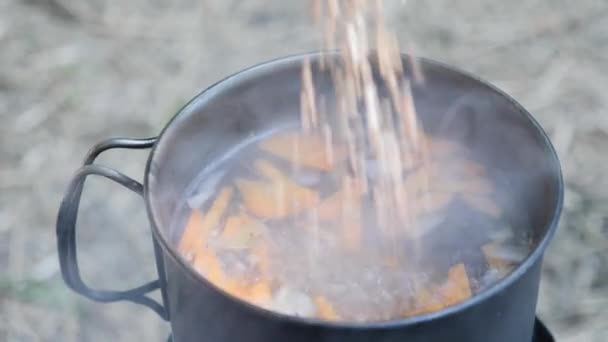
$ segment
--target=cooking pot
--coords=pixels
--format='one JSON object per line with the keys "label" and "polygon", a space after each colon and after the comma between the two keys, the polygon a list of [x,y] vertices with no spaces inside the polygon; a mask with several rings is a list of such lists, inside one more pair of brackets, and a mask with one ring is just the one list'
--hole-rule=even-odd
{"label": "cooking pot", "polygon": [[[97,144],[89,153],[70,183],[60,208],[57,223],[58,246],[62,275],[67,285],[80,294],[98,302],[130,301],[149,307],[170,323],[175,342],[223,341],[375,341],[441,342],[446,341],[494,342],[532,341],[535,327],[535,314],[543,253],[555,232],[563,201],[563,182],[558,158],[546,134],[529,113],[508,95],[478,78],[440,63],[425,59],[416,59],[424,74],[424,81],[412,86],[417,111],[426,130],[459,139],[479,155],[488,156],[488,166],[497,178],[507,181],[512,189],[519,189],[518,200],[506,204],[517,225],[515,230],[529,237],[534,247],[526,259],[505,278],[463,302],[440,311],[413,317],[372,323],[329,322],[315,319],[289,316],[265,310],[231,296],[206,280],[183,260],[175,249],[180,231],[172,229],[172,220],[187,188],[205,167],[222,156],[228,149],[248,136],[262,132],[272,125],[298,121],[301,67],[305,58],[311,59],[317,91],[331,95],[331,76],[319,64],[321,52],[278,59],[255,66],[228,77],[203,91],[181,109],[155,139],[111,139]],[[158,280],[124,292],[97,290],[87,286],[80,277],[76,252],[75,227],[80,199],[85,181],[92,174],[110,179],[143,196],[152,230]],[[93,163],[102,152],[115,148],[134,149],[151,149],[142,184],[113,169]],[[146,295],[155,289],[162,292],[162,304]],[[412,74],[408,56],[402,55],[405,73]],[[325,54],[330,58],[338,58],[333,54]]]}

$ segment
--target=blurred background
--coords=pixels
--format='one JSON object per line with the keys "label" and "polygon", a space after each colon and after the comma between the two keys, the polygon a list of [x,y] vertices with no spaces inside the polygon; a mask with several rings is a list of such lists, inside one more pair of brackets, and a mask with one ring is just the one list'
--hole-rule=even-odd
{"label": "blurred background", "polygon": [[[163,341],[170,331],[152,312],[128,303],[95,304],[68,291],[59,274],[54,226],[57,210],[67,183],[89,148],[99,140],[112,136],[141,137],[155,136],[175,112],[190,98],[217,80],[250,65],[276,57],[317,49],[318,36],[309,22],[307,1],[263,0],[142,0],[116,1],[96,0],[0,0],[0,341]],[[608,95],[608,2],[604,0],[458,0],[408,1],[386,0],[391,22],[398,31],[402,46],[425,56],[446,62],[477,74],[507,91],[533,113],[550,135],[561,158],[566,179],[566,201],[560,229],[545,258],[538,313],[561,342],[605,341],[608,334],[608,201]],[[85,280],[101,288],[124,289],[154,278],[155,273],[150,234],[142,199],[109,182],[94,178],[87,183],[79,221],[79,254]],[[146,152],[108,152],[99,161],[141,180]]]}

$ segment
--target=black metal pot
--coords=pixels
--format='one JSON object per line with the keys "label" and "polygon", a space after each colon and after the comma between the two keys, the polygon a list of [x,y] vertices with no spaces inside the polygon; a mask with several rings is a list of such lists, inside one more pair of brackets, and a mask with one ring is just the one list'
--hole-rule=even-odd
{"label": "black metal pot", "polygon": [[[143,139],[112,139],[98,144],[89,152],[84,165],[75,175],[60,208],[57,224],[58,245],[62,274],[68,286],[85,297],[102,302],[125,300],[148,306],[171,323],[174,340],[178,342],[203,341],[376,341],[441,342],[445,341],[502,342],[532,341],[535,334],[535,314],[543,253],[555,231],[563,200],[562,176],[557,156],[547,136],[527,111],[500,90],[470,75],[433,61],[420,59],[426,82],[413,88],[417,108],[428,131],[439,130],[437,122],[463,126],[447,132],[459,132],[459,138],[482,155],[492,156],[492,167],[500,178],[500,170],[525,170],[527,177],[508,176],[513,188],[522,189],[521,199],[512,205],[521,223],[521,232],[528,234],[536,247],[524,262],[503,280],[464,302],[435,313],[387,322],[358,324],[325,322],[313,319],[290,317],[263,310],[234,298],[208,282],[180,258],[174,247],[178,233],[170,231],[171,218],[186,188],[204,167],[245,136],[265,129],[269,123],[287,122],[298,118],[301,64],[305,56],[299,55],[276,60],[253,67],[229,77],[205,90],[178,112],[157,138]],[[83,283],[80,277],[76,257],[75,224],[83,185],[88,175],[98,175],[114,180],[144,197],[152,228],[159,279],[130,291],[120,292],[93,290]],[[116,171],[93,163],[99,153],[114,148],[141,149],[152,148],[142,184]],[[313,70],[320,92],[331,88],[330,77],[316,66]],[[550,341],[550,334],[537,323],[535,340]],[[162,293],[162,305],[145,295],[158,288]],[[310,54],[309,58],[317,62],[320,54]],[[409,71],[404,55],[405,70]]]}

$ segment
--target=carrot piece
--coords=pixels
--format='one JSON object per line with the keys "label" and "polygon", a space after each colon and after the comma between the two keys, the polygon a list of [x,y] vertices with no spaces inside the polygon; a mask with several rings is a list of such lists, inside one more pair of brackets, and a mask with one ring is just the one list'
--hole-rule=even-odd
{"label": "carrot piece", "polygon": [[281,203],[284,199],[285,196],[275,189],[270,185],[266,183],[241,179],[237,179],[235,182],[236,186],[241,194],[245,207],[253,214],[262,218],[283,218],[288,215],[285,203]]}
{"label": "carrot piece", "polygon": [[205,225],[210,229],[217,225],[227,208],[231,198],[232,198],[233,188],[225,188],[220,191],[218,196],[212,205],[209,211],[205,217]]}
{"label": "carrot piece", "polygon": [[442,296],[444,305],[449,306],[456,304],[471,297],[472,293],[464,264],[460,263],[450,268],[448,275],[448,279],[441,289],[440,292]]}
{"label": "carrot piece", "polygon": [[198,247],[204,243],[208,236],[211,229],[218,225],[220,220],[227,208],[233,193],[232,188],[223,188],[214,201],[206,215],[204,216],[197,210],[193,210],[179,244],[179,250],[186,255],[192,255],[198,248]]}
{"label": "carrot piece", "polygon": [[502,276],[506,275],[510,271],[512,267],[506,262],[501,258],[494,256],[497,254],[493,251],[497,248],[497,243],[489,243],[482,246],[482,251],[488,264],[491,269],[498,271]]}
{"label": "carrot piece", "polygon": [[227,275],[223,269],[219,260],[213,251],[206,249],[198,253],[195,262],[195,268],[210,282],[221,289],[231,294],[240,298],[245,295],[245,290],[238,282]]}
{"label": "carrot piece", "polygon": [[319,200],[318,193],[310,189],[301,186],[292,181],[279,170],[267,161],[260,160],[255,163],[256,169],[264,176],[270,179],[268,182],[253,181],[241,179],[236,180],[236,185],[242,195],[245,206],[251,213],[259,217],[267,219],[277,219],[284,218],[310,208],[317,204]]}
{"label": "carrot piece", "polygon": [[426,192],[416,199],[416,203],[415,208],[417,214],[428,214],[442,209],[449,205],[456,196],[452,193],[442,193]]}
{"label": "carrot piece", "polygon": [[405,316],[412,316],[424,314],[433,312],[438,311],[444,308],[444,306],[437,296],[433,296],[432,291],[425,288],[421,288],[416,294],[414,300],[414,308],[410,309],[406,311]]}
{"label": "carrot piece", "polygon": [[342,223],[342,230],[343,242],[346,249],[351,250],[356,250],[360,247],[362,238],[362,224],[357,216],[347,219]]}
{"label": "carrot piece", "polygon": [[400,264],[400,262],[399,258],[395,255],[390,255],[385,257],[384,257],[382,262],[384,266],[386,266],[394,270],[398,268]]}
{"label": "carrot piece", "polygon": [[254,258],[257,264],[258,271],[261,277],[266,277],[266,278],[270,277],[271,273],[271,267],[270,263],[271,259],[270,259],[268,247],[264,244],[260,243],[251,249],[251,254]]}
{"label": "carrot piece", "polygon": [[316,210],[317,210],[318,218],[323,221],[333,221],[338,219],[341,213],[342,204],[344,195],[342,190],[338,190],[329,196],[322,200],[322,201]]}
{"label": "carrot piece", "polygon": [[462,199],[473,209],[479,211],[495,218],[500,218],[502,214],[502,209],[490,198],[483,196],[472,194],[462,194]]}
{"label": "carrot piece", "polygon": [[281,170],[274,166],[268,160],[259,159],[254,162],[254,166],[257,171],[262,175],[267,178],[276,183],[283,182],[289,183],[291,181]]}
{"label": "carrot piece", "polygon": [[401,152],[401,166],[404,171],[408,171],[420,166],[422,160],[423,154],[425,151],[424,149],[425,145],[421,143],[417,148],[413,147],[409,148],[403,148]]}
{"label": "carrot piece", "polygon": [[441,179],[433,183],[432,187],[433,191],[444,192],[456,193],[473,194],[486,195],[491,194],[495,191],[494,186],[491,182],[486,179],[482,178],[477,178],[473,179],[470,179],[463,181],[460,179]]}
{"label": "carrot piece", "polygon": [[245,206],[251,213],[258,217],[266,219],[280,219],[307,209],[315,205],[318,201],[318,194],[312,190],[296,185],[288,185],[283,182],[276,184],[240,179],[236,181],[236,185],[242,195]]}
{"label": "carrot piece", "polygon": [[277,188],[283,189],[283,192],[291,197],[289,202],[301,202],[306,205],[315,204],[319,201],[318,193],[308,188],[299,185],[288,177],[279,169],[274,166],[269,162],[264,160],[257,160],[255,163],[255,167],[261,174],[270,179]]}
{"label": "carrot piece", "polygon": [[313,135],[294,133],[284,133],[275,135],[258,143],[259,148],[274,155],[287,160],[296,165],[301,166],[308,167],[324,171],[328,171],[332,169],[336,163],[342,162],[346,157],[346,149],[341,146],[328,146],[324,138],[319,135]]}
{"label": "carrot piece", "polygon": [[315,305],[317,306],[318,313],[318,317],[323,319],[330,320],[337,320],[340,318],[334,309],[332,305],[324,296],[318,296],[314,298]]}
{"label": "carrot piece", "polygon": [[343,212],[346,206],[356,206],[358,202],[359,202],[363,192],[363,185],[358,181],[347,176],[343,182],[342,188],[324,199],[317,208],[318,218],[323,221],[334,221],[339,219]]}
{"label": "carrot piece", "polygon": [[202,235],[206,235],[204,231],[204,215],[197,209],[192,210],[181,239],[178,248],[184,257],[188,259],[192,259],[195,257],[194,253],[196,249],[197,242]]}
{"label": "carrot piece", "polygon": [[464,188],[463,192],[467,193],[478,194],[491,194],[495,192],[495,188],[493,184],[488,180],[484,178],[476,178],[478,179],[473,179],[462,183]]}
{"label": "carrot piece", "polygon": [[403,189],[404,193],[414,196],[422,192],[429,190],[433,181],[436,177],[437,172],[431,164],[424,164],[419,166],[415,171],[406,177],[403,183]]}
{"label": "carrot piece", "polygon": [[267,231],[267,227],[262,223],[252,218],[244,212],[242,212],[237,215],[231,216],[227,219],[224,229],[221,235],[222,246],[232,249],[244,249],[251,248],[255,242],[257,240],[263,236]]}
{"label": "carrot piece", "polygon": [[462,166],[463,172],[465,175],[472,176],[483,176],[487,173],[486,172],[485,168],[480,164],[476,162],[472,161],[468,160],[470,161],[464,161]]}
{"label": "carrot piece", "polygon": [[360,246],[361,240],[362,230],[360,212],[360,203],[356,202],[360,197],[360,195],[349,197],[341,190],[328,197],[316,208],[318,216],[321,221],[331,221],[338,222],[343,239],[342,241],[347,249],[353,250]]}
{"label": "carrot piece", "polygon": [[196,270],[207,278],[207,279],[221,288],[226,278],[226,276],[215,253],[204,247],[197,254],[194,262],[194,266]]}
{"label": "carrot piece", "polygon": [[454,141],[442,138],[434,137],[429,136],[426,140],[427,145],[430,156],[434,159],[442,159],[448,157],[452,157],[455,155],[460,154],[464,152],[464,148],[461,144]]}
{"label": "carrot piece", "polygon": [[246,296],[248,300],[256,304],[262,304],[266,303],[270,300],[272,296],[272,292],[270,286],[267,282],[259,281],[253,285],[248,291]]}
{"label": "carrot piece", "polygon": [[196,270],[200,273],[211,283],[228,293],[238,298],[243,299],[247,299],[249,289],[242,283],[226,274],[216,254],[208,248],[203,248],[196,254],[196,258],[194,264]]}
{"label": "carrot piece", "polygon": [[223,240],[233,240],[238,238],[239,236],[239,229],[242,225],[242,221],[241,217],[237,215],[234,215],[227,218],[225,226],[221,236]]}

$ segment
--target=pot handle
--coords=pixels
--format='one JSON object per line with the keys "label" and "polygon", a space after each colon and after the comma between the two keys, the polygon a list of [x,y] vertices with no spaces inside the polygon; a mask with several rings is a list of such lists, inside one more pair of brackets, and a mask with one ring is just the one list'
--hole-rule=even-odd
{"label": "pot handle", "polygon": [[[94,164],[95,159],[103,152],[113,148],[143,149],[152,148],[157,138],[137,139],[114,138],[104,141],[94,146],[88,153],[83,166],[76,172],[69,185],[60,207],[56,224],[57,244],[61,271],[64,280],[69,287],[76,292],[94,301],[106,303],[125,300],[146,306],[154,311],[163,319],[168,320],[167,310],[159,303],[145,294],[161,288],[161,280],[156,280],[135,288],[124,291],[115,291],[99,290],[91,288],[84,283],[81,277],[77,260],[77,253],[75,232],[79,206],[85,180],[90,175],[98,175],[114,181],[124,186],[139,195],[143,195],[143,185],[127,176],[110,168]],[[160,277],[162,278],[164,270],[162,265],[157,265]],[[159,252],[155,243],[155,254]]]}

